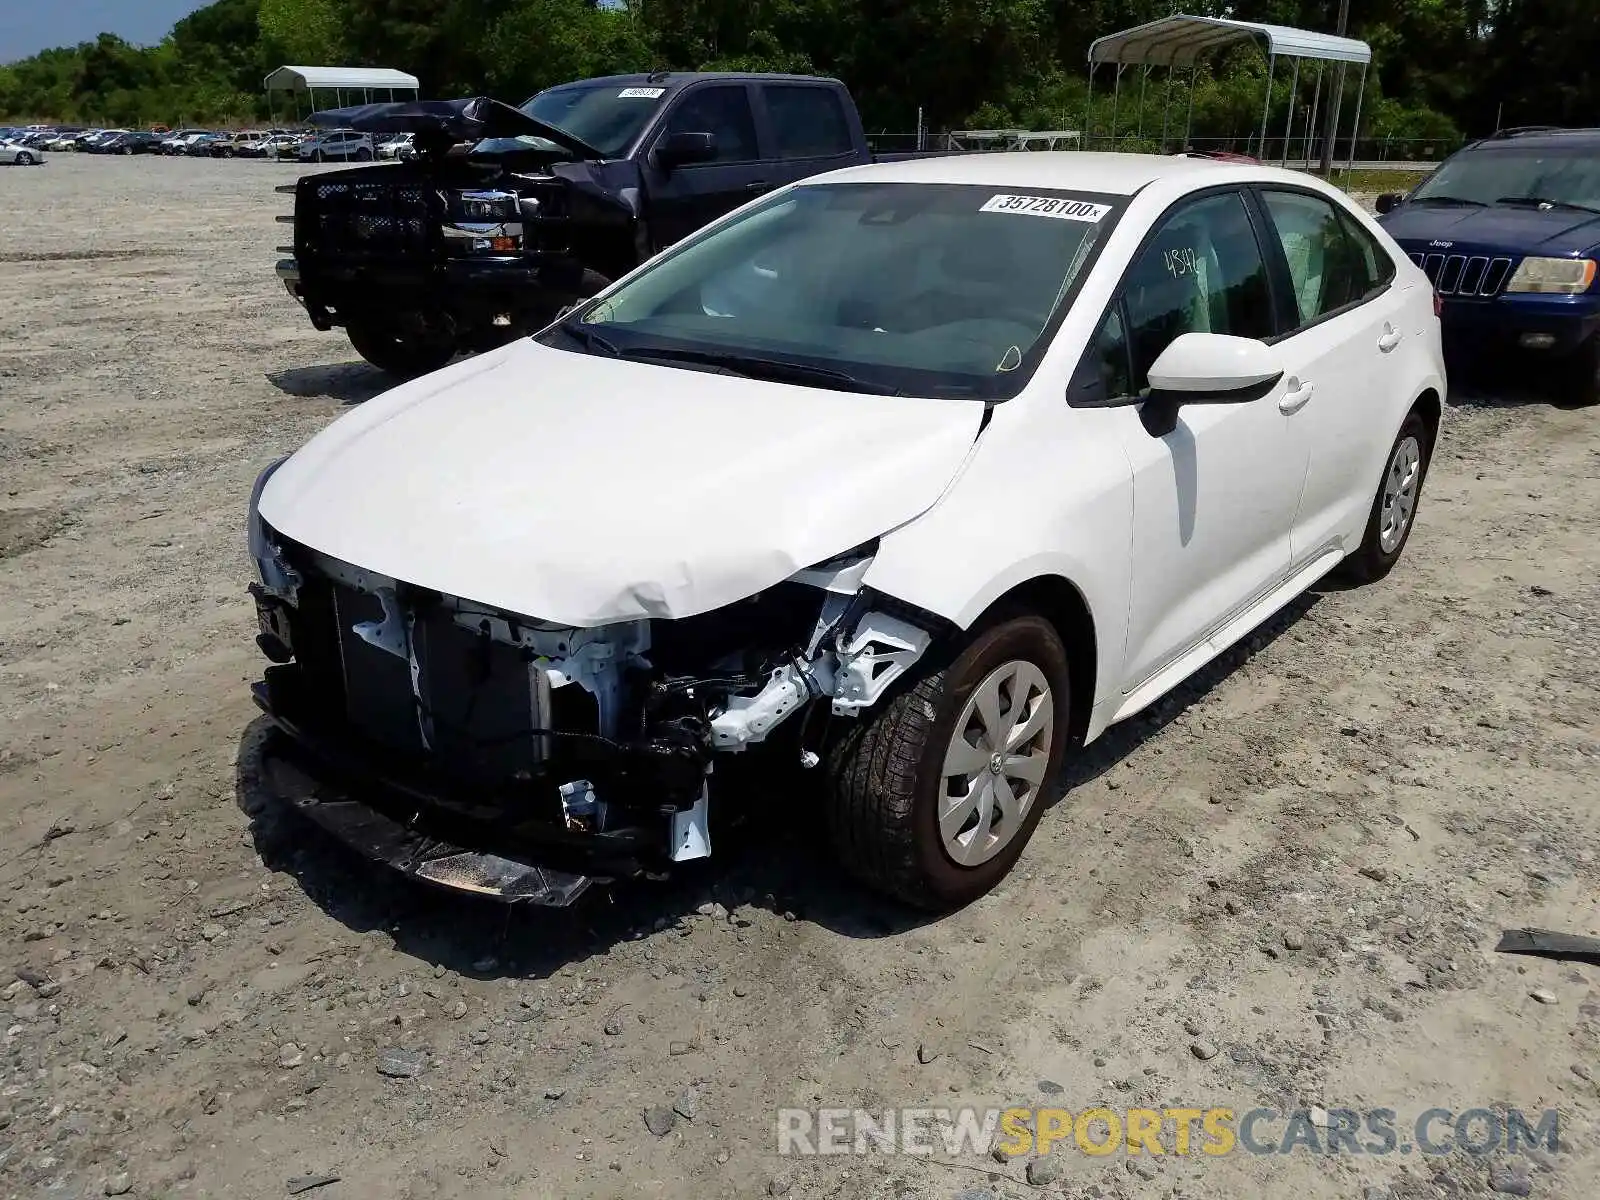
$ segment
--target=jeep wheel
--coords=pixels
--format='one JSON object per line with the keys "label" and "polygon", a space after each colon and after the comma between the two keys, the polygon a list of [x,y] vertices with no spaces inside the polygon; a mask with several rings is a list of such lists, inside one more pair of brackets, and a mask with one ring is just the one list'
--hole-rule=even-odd
{"label": "jeep wheel", "polygon": [[829,829],[834,848],[847,870],[870,886],[926,909],[947,910],[963,906],[991,890],[1014,867],[1054,790],[1069,738],[1070,693],[1068,657],[1051,623],[1036,615],[1017,615],[982,629],[949,661],[929,665],[918,678],[863,715],[829,751]]}
{"label": "jeep wheel", "polygon": [[396,327],[352,325],[345,330],[353,348],[370,364],[387,373],[405,380],[427,374],[444,366],[454,357],[456,350],[454,343],[438,335],[413,334]]}
{"label": "jeep wheel", "polygon": [[1553,366],[1553,376],[1557,402],[1566,407],[1590,407],[1600,402],[1600,334],[1590,337],[1571,354]]}

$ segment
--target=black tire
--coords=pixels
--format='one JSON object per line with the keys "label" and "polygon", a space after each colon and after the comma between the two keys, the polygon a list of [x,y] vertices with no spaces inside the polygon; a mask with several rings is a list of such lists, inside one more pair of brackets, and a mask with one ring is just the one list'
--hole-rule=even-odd
{"label": "black tire", "polygon": [[351,325],[345,330],[353,347],[368,363],[387,373],[402,379],[408,379],[427,374],[444,366],[456,355],[455,345],[441,338],[413,335],[397,327],[382,327],[374,325]]}
{"label": "black tire", "polygon": [[[1372,505],[1361,546],[1341,564],[1340,572],[1348,581],[1360,584],[1375,582],[1386,576],[1399,560],[1414,528],[1437,433],[1416,408],[1408,415],[1390,448]],[[1385,504],[1389,498],[1391,478],[1400,449],[1407,439],[1414,439],[1420,451],[1412,506],[1397,541],[1387,550],[1384,546]]]}
{"label": "black tire", "polygon": [[[848,872],[872,888],[927,910],[947,911],[962,907],[991,890],[1014,866],[1056,790],[1070,730],[1070,675],[1067,654],[1054,627],[1040,616],[1021,613],[989,623],[952,656],[924,661],[921,674],[866,712],[828,749],[828,828],[834,852]],[[1050,686],[1054,717],[1048,768],[1030,806],[1010,840],[990,860],[970,867],[957,864],[946,850],[937,824],[945,758],[957,721],[976,687],[996,668],[1018,659],[1036,665]]]}
{"label": "black tire", "polygon": [[357,162],[370,162],[373,157],[372,152],[364,148],[357,150],[354,157]]}
{"label": "black tire", "polygon": [[22,151],[17,154],[15,161],[16,165],[23,166],[27,166],[32,165],[34,160],[31,155],[27,151]]}
{"label": "black tire", "polygon": [[1600,335],[1594,335],[1580,345],[1577,349],[1554,366],[1553,378],[1557,402],[1564,407],[1590,407],[1600,403]]}

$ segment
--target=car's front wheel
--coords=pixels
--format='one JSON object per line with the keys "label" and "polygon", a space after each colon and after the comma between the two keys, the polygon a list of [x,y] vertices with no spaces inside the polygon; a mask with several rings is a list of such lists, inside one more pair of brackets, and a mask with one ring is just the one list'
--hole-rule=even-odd
{"label": "car's front wheel", "polygon": [[1023,613],[988,624],[950,658],[927,665],[920,676],[872,710],[831,747],[829,758],[829,827],[834,848],[846,869],[870,886],[926,909],[947,910],[963,906],[991,890],[1014,866],[1046,807],[1060,773],[1070,726],[1070,675],[1067,654],[1053,626],[1041,617]]}
{"label": "car's front wheel", "polygon": [[456,347],[453,341],[441,334],[415,334],[396,326],[353,324],[345,329],[353,348],[370,364],[401,379],[408,379],[427,374],[444,366],[455,356]]}
{"label": "car's front wheel", "polygon": [[32,165],[33,161],[32,155],[25,151],[17,153],[15,161],[17,165],[26,166]]}
{"label": "car's front wheel", "polygon": [[357,162],[368,162],[372,160],[373,156],[372,152],[364,148],[356,151],[354,157]]}

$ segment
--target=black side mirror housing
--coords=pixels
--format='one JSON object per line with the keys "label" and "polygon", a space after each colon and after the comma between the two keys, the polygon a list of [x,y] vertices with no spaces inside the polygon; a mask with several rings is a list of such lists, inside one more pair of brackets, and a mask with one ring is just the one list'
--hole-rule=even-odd
{"label": "black side mirror housing", "polygon": [[1375,206],[1378,214],[1383,215],[1393,211],[1404,203],[1405,197],[1404,193],[1394,192],[1387,192],[1377,196]]}
{"label": "black side mirror housing", "polygon": [[717,147],[715,135],[709,132],[697,131],[681,131],[665,135],[656,146],[654,154],[655,163],[661,170],[669,171],[681,166],[711,161],[717,157]]}

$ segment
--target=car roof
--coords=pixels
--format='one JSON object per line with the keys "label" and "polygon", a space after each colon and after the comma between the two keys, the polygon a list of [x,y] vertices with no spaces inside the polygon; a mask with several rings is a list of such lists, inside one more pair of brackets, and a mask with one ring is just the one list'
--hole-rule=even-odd
{"label": "car roof", "polygon": [[1503,130],[1464,148],[1473,151],[1487,151],[1530,148],[1546,149],[1600,150],[1600,128],[1525,127]]}
{"label": "car roof", "polygon": [[649,85],[674,90],[695,82],[717,80],[733,82],[752,81],[794,82],[838,84],[838,80],[832,77],[758,72],[657,72],[653,73],[636,73],[597,77],[557,85],[547,90],[556,91],[571,87],[590,87],[602,85],[629,86]]}
{"label": "car roof", "polygon": [[1206,158],[1078,151],[1022,151],[1014,152],[977,152],[888,161],[842,170],[801,183],[801,187],[816,181],[901,182],[990,185],[1000,187],[1040,187],[1131,196],[1157,180],[1180,178],[1226,183],[1231,180],[1279,178],[1281,171]]}

